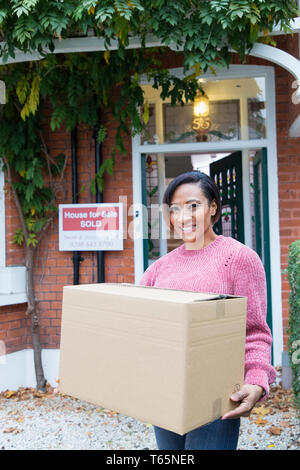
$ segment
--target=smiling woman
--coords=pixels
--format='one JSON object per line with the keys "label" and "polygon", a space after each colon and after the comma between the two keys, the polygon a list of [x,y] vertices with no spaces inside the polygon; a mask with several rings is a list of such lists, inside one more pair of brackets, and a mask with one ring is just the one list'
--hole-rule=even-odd
{"label": "smiling woman", "polygon": [[266,277],[261,259],[255,251],[233,238],[215,234],[212,225],[220,218],[220,197],[218,188],[211,177],[199,171],[191,171],[178,176],[168,185],[163,198],[163,212],[165,220],[173,226],[175,231],[184,243],[167,254],[161,257],[147,268],[139,285],[189,291],[235,295],[247,297],[247,316],[244,383],[243,387],[229,398],[234,402],[238,402],[239,406],[222,417],[206,425],[196,429],[182,436],[161,428],[154,426],[158,448],[164,450],[198,450],[202,449],[219,450],[236,449],[239,435],[240,416],[248,416],[257,402],[267,397],[269,393],[269,385],[276,380],[276,371],[271,365],[271,353],[272,335],[266,322],[267,300]]}
{"label": "smiling woman", "polygon": [[163,213],[168,224],[168,217],[170,218],[170,222],[178,236],[185,242],[186,249],[199,249],[206,246],[213,241],[218,236],[213,232],[212,225],[218,221],[220,217],[221,211],[220,197],[218,189],[210,177],[204,173],[197,171],[193,171],[180,175],[171,182],[164,195],[163,202],[163,207],[169,209]]}

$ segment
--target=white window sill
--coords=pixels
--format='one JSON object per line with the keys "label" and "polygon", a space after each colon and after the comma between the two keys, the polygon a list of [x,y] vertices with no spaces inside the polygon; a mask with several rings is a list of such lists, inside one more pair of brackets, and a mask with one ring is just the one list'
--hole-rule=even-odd
{"label": "white window sill", "polygon": [[0,306],[10,305],[23,303],[27,302],[26,285],[26,266],[16,266],[12,267],[0,267]]}
{"label": "white window sill", "polygon": [[5,306],[17,304],[26,303],[27,301],[27,295],[24,291],[24,293],[18,293],[4,294],[0,294],[0,306]]}

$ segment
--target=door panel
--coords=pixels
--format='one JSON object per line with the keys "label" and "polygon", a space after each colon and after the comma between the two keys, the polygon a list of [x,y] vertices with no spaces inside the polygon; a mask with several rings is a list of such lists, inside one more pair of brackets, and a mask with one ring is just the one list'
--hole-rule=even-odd
{"label": "door panel", "polygon": [[256,153],[253,163],[254,175],[254,193],[255,213],[254,217],[255,227],[255,248],[263,263],[266,275],[267,291],[267,301],[268,305],[267,310],[267,322],[272,332],[272,316],[271,293],[271,281],[270,258],[270,245],[269,222],[269,211],[268,188],[267,156],[267,149],[262,149]]}
{"label": "door panel", "polygon": [[244,243],[244,224],[243,201],[243,194],[242,179],[243,175],[242,170],[242,152],[238,151],[222,159],[210,164],[210,175],[214,180],[220,191],[222,210],[222,214],[220,219],[213,227],[214,231],[219,235],[230,236]]}
{"label": "door panel", "polygon": [[141,157],[142,189],[142,199],[143,211],[145,211],[142,216],[143,218],[143,261],[144,267],[143,265],[144,272],[148,267],[149,263],[148,246],[149,241],[148,230],[148,221],[147,198],[146,175],[146,155],[141,153]]}

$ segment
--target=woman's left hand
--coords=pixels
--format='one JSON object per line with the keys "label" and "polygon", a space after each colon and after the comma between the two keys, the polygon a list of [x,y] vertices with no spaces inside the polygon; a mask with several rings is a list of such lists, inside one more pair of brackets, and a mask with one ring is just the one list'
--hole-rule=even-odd
{"label": "woman's left hand", "polygon": [[221,419],[229,419],[243,417],[247,417],[250,415],[251,411],[259,399],[262,397],[264,389],[258,385],[244,384],[240,390],[232,395],[230,398],[233,402],[241,402],[239,406],[233,410],[225,414]]}

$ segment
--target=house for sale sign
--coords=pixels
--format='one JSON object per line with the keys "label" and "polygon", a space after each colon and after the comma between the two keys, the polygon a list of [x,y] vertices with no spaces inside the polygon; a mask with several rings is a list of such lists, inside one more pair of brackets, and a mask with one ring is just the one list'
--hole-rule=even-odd
{"label": "house for sale sign", "polygon": [[96,204],[67,204],[59,205],[59,251],[86,251],[123,250],[123,206],[119,203],[98,203]]}

